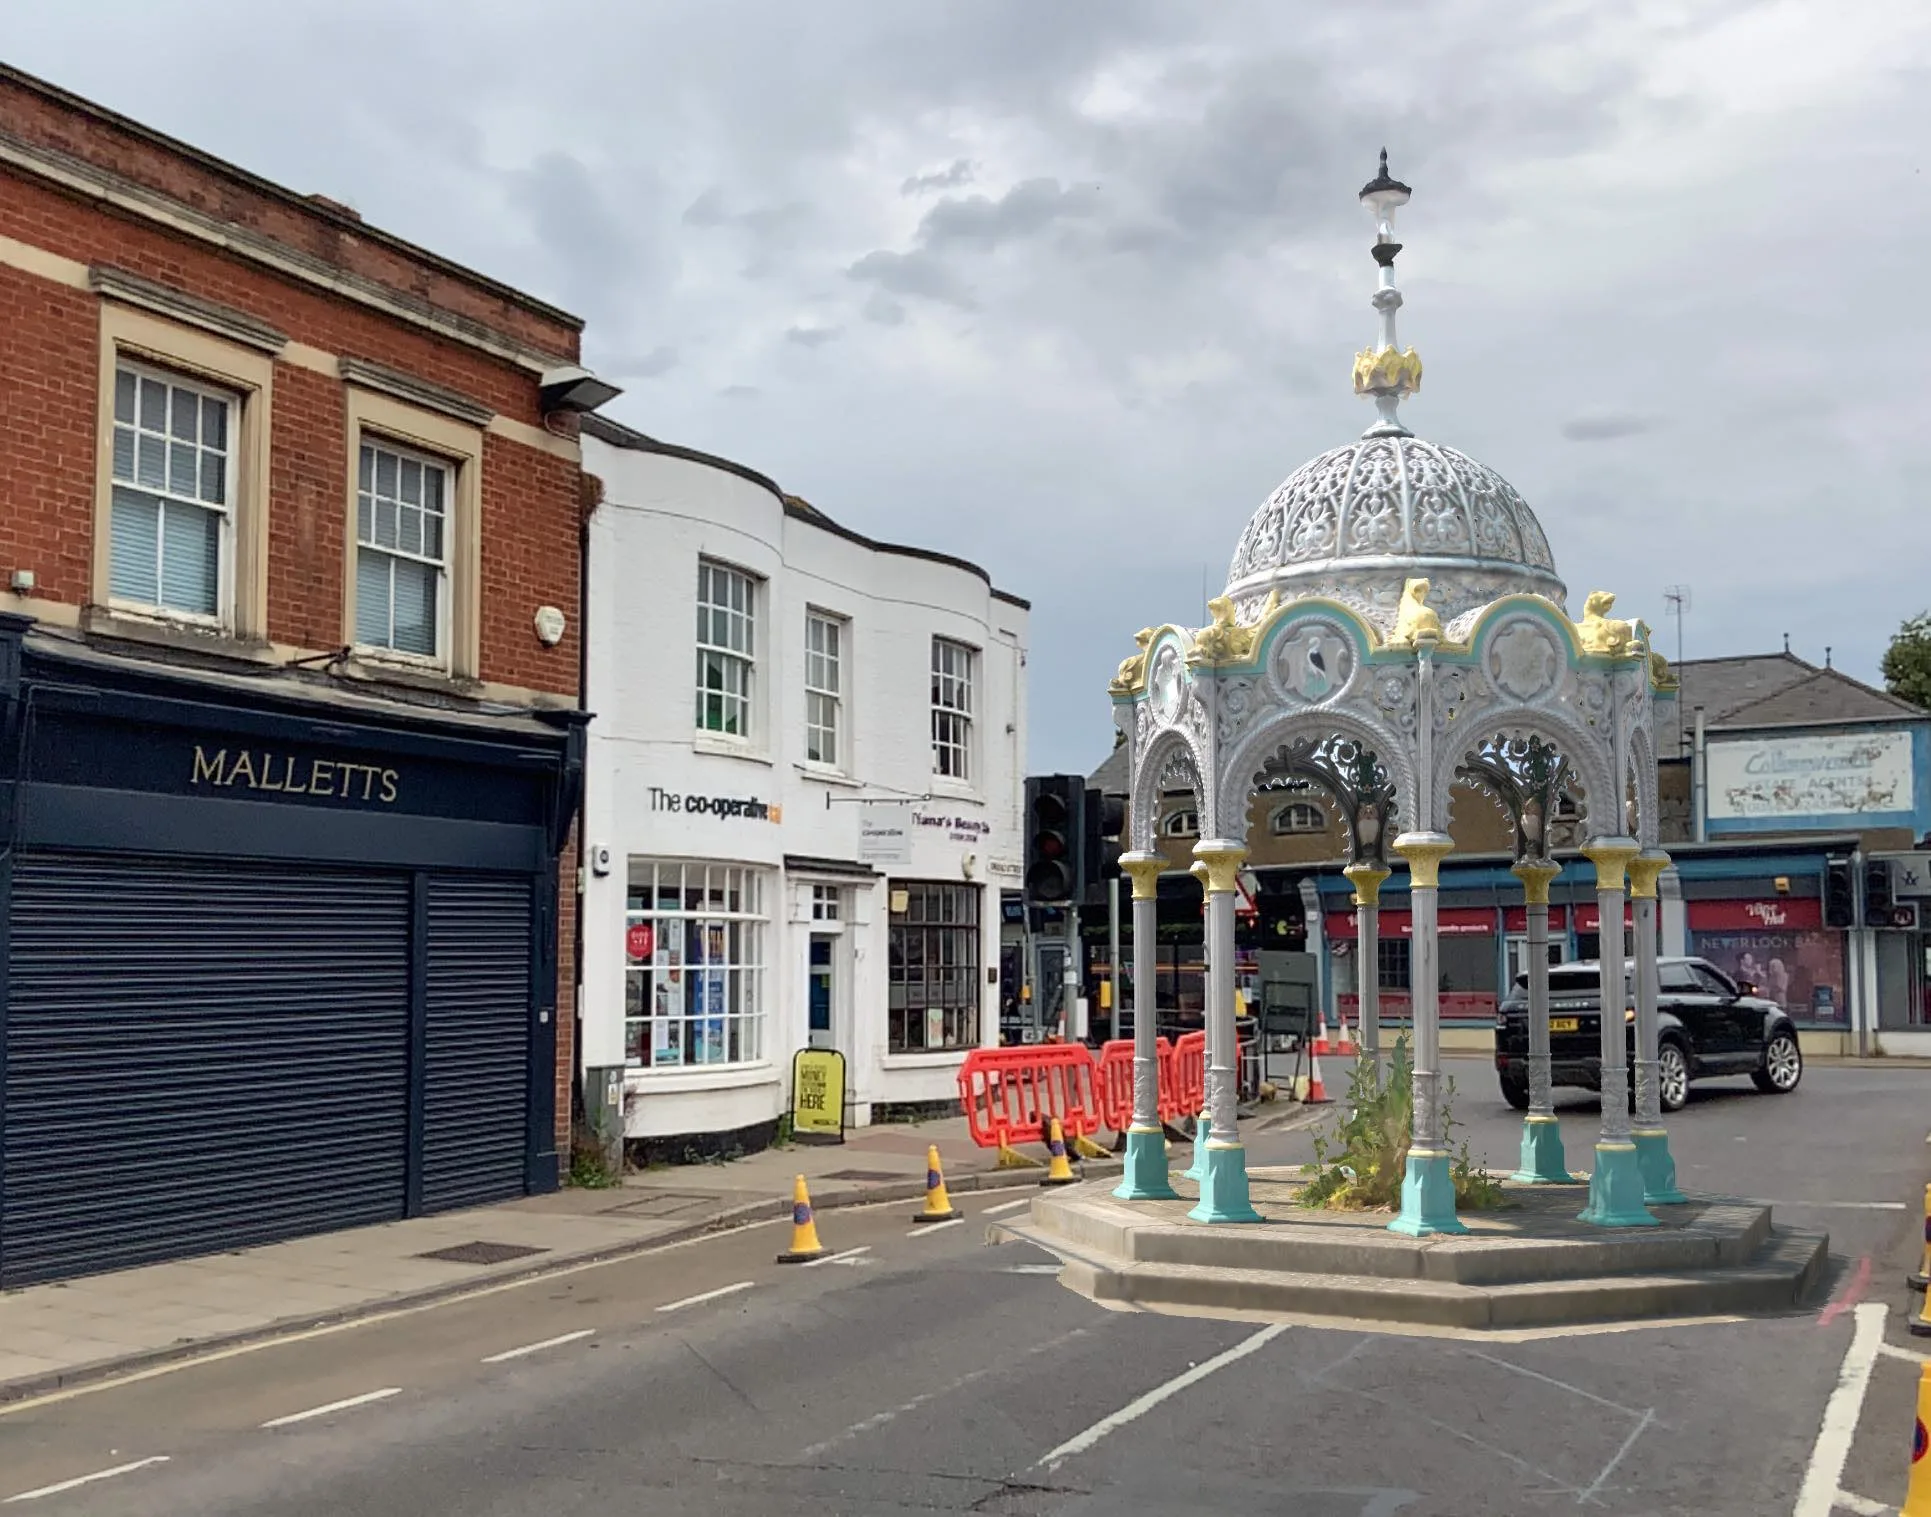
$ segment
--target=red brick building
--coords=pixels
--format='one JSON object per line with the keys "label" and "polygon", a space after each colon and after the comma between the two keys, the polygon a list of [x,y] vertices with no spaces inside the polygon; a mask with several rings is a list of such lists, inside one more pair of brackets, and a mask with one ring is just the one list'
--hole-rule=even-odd
{"label": "red brick building", "polygon": [[0,1286],[517,1195],[555,1186],[570,1119],[576,813],[582,763],[579,627],[583,492],[575,415],[614,393],[578,370],[579,319],[368,226],[344,205],[281,188],[22,74],[0,72],[0,883]]}

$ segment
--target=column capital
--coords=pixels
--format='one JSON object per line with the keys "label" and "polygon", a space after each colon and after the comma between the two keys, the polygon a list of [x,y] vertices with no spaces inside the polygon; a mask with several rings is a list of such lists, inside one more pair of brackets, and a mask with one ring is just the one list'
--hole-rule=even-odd
{"label": "column capital", "polygon": [[1249,853],[1243,842],[1230,839],[1203,839],[1192,849],[1196,859],[1195,872],[1205,870],[1204,886],[1208,894],[1232,894],[1236,889],[1236,875]]}
{"label": "column capital", "polygon": [[1640,848],[1634,839],[1626,837],[1597,837],[1579,850],[1595,866],[1597,890],[1622,890],[1625,883],[1625,872],[1630,864],[1640,853]]}
{"label": "column capital", "polygon": [[1345,867],[1342,872],[1354,887],[1353,905],[1374,907],[1379,905],[1379,892],[1385,881],[1391,877],[1391,871],[1382,864],[1369,862],[1358,862]]}
{"label": "column capital", "polygon": [[1119,861],[1123,872],[1131,878],[1133,900],[1156,899],[1158,879],[1169,865],[1164,856],[1155,852],[1136,852],[1122,854]]}
{"label": "column capital", "polygon": [[1659,850],[1640,854],[1629,861],[1627,866],[1630,880],[1630,891],[1633,899],[1654,899],[1658,893],[1657,884],[1662,873],[1670,867],[1672,861],[1667,854]]}
{"label": "column capital", "polygon": [[1531,906],[1548,906],[1551,883],[1561,874],[1561,866],[1547,860],[1537,859],[1525,859],[1513,866],[1511,871],[1523,884],[1525,904]]}
{"label": "column capital", "polygon": [[1408,863],[1413,888],[1438,889],[1440,862],[1454,851],[1454,840],[1446,834],[1434,832],[1402,833],[1393,840],[1393,847]]}

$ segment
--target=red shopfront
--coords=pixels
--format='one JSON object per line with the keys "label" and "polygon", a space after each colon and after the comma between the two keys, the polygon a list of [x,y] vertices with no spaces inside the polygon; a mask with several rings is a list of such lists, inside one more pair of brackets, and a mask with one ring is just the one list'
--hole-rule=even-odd
{"label": "red shopfront", "polygon": [[1739,983],[1755,988],[1753,993],[1780,1004],[1800,1026],[1840,1029],[1848,1026],[1845,974],[1844,933],[1824,926],[1820,901],[1813,897],[1784,897],[1767,899],[1687,901],[1690,952],[1710,961]]}
{"label": "red shopfront", "polygon": [[[1438,910],[1440,1016],[1444,1024],[1492,1023],[1496,1015],[1502,951],[1496,935],[1500,913],[1493,907],[1443,907]],[[1379,920],[1379,973],[1381,1017],[1384,1023],[1397,1024],[1410,1020],[1413,919],[1409,910],[1383,908]],[[1358,975],[1361,969],[1356,952],[1356,920],[1353,911],[1330,911],[1324,918],[1325,935],[1337,969],[1336,1007],[1354,1023],[1359,1014]]]}

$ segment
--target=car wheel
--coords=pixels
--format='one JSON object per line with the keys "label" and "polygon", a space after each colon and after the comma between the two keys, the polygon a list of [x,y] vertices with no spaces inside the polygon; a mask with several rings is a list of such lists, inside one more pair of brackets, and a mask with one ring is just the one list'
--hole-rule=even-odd
{"label": "car wheel", "polygon": [[1762,1064],[1751,1076],[1759,1091],[1779,1094],[1788,1093],[1798,1087],[1803,1071],[1802,1056],[1794,1034],[1786,1029],[1775,1034],[1764,1049]]}
{"label": "car wheel", "polygon": [[1665,1041],[1659,1045],[1657,1072],[1659,1105],[1662,1112],[1672,1114],[1686,1106],[1690,1076],[1687,1056],[1681,1045],[1672,1041]]}
{"label": "car wheel", "polygon": [[1500,1080],[1501,1092],[1508,1105],[1518,1111],[1527,1110],[1530,1104],[1530,1091],[1527,1082],[1503,1076]]}

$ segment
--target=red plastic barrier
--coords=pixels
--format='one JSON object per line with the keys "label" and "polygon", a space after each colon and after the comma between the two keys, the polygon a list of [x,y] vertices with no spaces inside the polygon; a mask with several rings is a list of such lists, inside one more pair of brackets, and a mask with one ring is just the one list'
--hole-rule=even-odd
{"label": "red plastic barrier", "polygon": [[1102,1047],[1096,1066],[1096,1083],[1100,1115],[1103,1125],[1117,1132],[1125,1132],[1131,1122],[1134,1090],[1134,1043],[1129,1039],[1107,1041]]}
{"label": "red plastic barrier", "polygon": [[1064,1044],[975,1049],[965,1060],[958,1077],[962,1107],[974,1142],[981,1147],[1010,1147],[1016,1144],[1046,1142],[1049,1120],[1058,1117],[1065,1137],[1091,1137],[1102,1125],[1096,1063],[1090,1050],[1080,1043]]}
{"label": "red plastic barrier", "polygon": [[1173,1106],[1168,1118],[1197,1116],[1205,1104],[1206,1036],[1203,1029],[1184,1034],[1175,1042],[1172,1062],[1173,1074]]}

